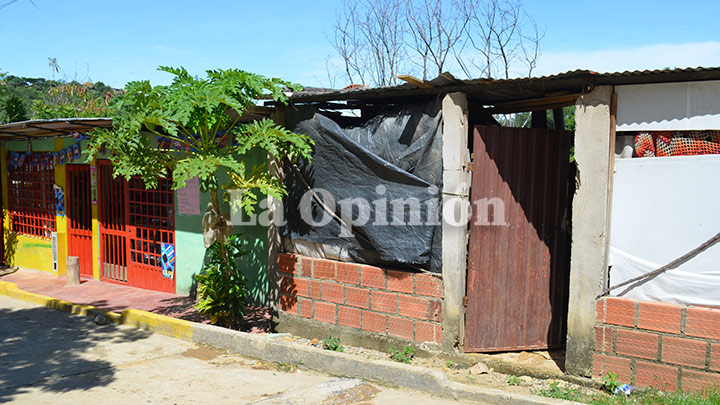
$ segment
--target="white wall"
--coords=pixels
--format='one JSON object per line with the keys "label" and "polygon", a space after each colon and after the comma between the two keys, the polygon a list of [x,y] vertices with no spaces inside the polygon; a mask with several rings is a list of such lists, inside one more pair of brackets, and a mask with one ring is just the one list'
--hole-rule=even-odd
{"label": "white wall", "polygon": [[[697,247],[720,231],[720,155],[622,159],[615,160],[615,166],[610,243],[610,286],[665,265]],[[720,243],[716,245],[674,270],[670,270],[650,281],[623,294],[625,287],[615,290],[610,294],[646,300],[707,305],[720,305]]]}
{"label": "white wall", "polygon": [[691,82],[616,86],[614,91],[618,94],[617,131],[664,130],[691,130],[720,129],[720,81]]}

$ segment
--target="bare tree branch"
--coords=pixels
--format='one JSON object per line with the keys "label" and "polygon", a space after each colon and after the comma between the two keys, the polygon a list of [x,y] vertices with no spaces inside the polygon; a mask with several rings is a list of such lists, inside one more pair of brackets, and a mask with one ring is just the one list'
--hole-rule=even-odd
{"label": "bare tree branch", "polygon": [[[413,40],[409,47],[420,55],[423,79],[427,79],[430,68],[436,71],[438,75],[443,72],[449,55],[460,42],[464,35],[468,20],[466,14],[462,12],[462,6],[459,0],[406,0],[406,19],[410,27],[410,36]],[[418,6],[413,5],[419,2]]]}
{"label": "bare tree branch", "polygon": [[344,69],[343,75],[349,82],[384,86],[396,84],[398,74],[420,74],[425,81],[432,75],[438,75],[451,68],[459,69],[468,77],[476,76],[509,78],[518,74],[531,75],[536,66],[540,55],[539,44],[543,36],[534,20],[525,12],[519,0],[345,0],[334,27],[334,34],[330,42],[342,60]]}

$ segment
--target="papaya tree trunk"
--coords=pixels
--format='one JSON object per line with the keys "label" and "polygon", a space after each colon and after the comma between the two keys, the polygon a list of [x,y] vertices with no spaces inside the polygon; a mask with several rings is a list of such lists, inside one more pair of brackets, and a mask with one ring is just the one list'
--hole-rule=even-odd
{"label": "papaya tree trunk", "polygon": [[[224,264],[224,268],[223,270],[229,281],[231,277],[229,261],[225,244],[225,240],[220,241],[216,240],[216,242],[219,242],[222,259]],[[216,208],[218,215],[221,215],[221,210],[219,200],[219,193],[217,188],[209,190],[210,195],[212,204]],[[221,234],[220,229],[216,229],[216,234],[219,235]],[[222,223],[219,219],[215,225]]]}
{"label": "papaya tree trunk", "polygon": [[[231,268],[225,242],[227,241],[224,238],[216,241],[219,245],[221,257],[223,262],[223,272],[229,283],[232,278],[230,271]],[[209,190],[211,201],[219,216],[221,215],[221,210],[219,200],[219,193],[217,187]],[[232,329],[238,329],[238,321],[232,316],[226,318],[221,321],[223,326]],[[221,235],[223,234],[219,228],[225,224],[225,219],[220,216],[213,226],[219,227],[215,229],[217,235]],[[217,184],[216,180],[215,184]]]}

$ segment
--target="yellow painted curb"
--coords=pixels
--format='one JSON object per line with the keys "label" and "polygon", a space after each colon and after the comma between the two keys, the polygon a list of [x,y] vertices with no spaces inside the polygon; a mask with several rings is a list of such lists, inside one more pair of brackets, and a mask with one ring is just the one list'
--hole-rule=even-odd
{"label": "yellow painted curb", "polygon": [[51,308],[56,309],[78,315],[85,316],[93,316],[100,314],[106,316],[109,320],[117,323],[120,319],[120,314],[104,310],[91,305],[77,304],[67,301],[58,299],[48,296],[28,292],[18,288],[15,283],[5,282],[0,281],[0,294],[13,298]]}
{"label": "yellow painted curb", "polygon": [[18,288],[16,284],[15,283],[0,281],[0,294],[5,295],[7,295],[7,291],[11,289],[16,289]]}
{"label": "yellow painted curb", "polygon": [[122,312],[119,324],[132,326],[179,339],[188,340],[192,340],[193,332],[193,323],[188,321],[174,318],[145,311],[133,309],[127,309]]}
{"label": "yellow painted curb", "polygon": [[120,314],[104,310],[91,305],[77,304],[47,296],[28,292],[18,288],[15,283],[0,281],[0,295],[4,295],[9,297],[78,315],[93,317],[98,314],[104,315],[109,321],[142,329],[172,337],[185,340],[192,340],[193,332],[193,322],[187,321],[136,309],[126,309]]}

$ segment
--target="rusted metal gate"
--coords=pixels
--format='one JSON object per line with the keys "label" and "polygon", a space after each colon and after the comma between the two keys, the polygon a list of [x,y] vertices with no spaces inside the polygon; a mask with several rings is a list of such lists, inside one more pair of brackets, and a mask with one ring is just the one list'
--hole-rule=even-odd
{"label": "rusted metal gate", "polygon": [[476,126],[474,132],[473,168],[471,195],[473,203],[468,269],[465,350],[469,352],[483,352],[555,348],[563,346],[565,334],[569,265],[566,224],[568,201],[568,169],[571,132],[549,130]]}
{"label": "rusted metal gate", "polygon": [[93,277],[92,254],[92,220],[90,190],[90,170],[89,165],[71,165],[66,165],[67,187],[66,199],[68,226],[68,255],[79,257],[80,276]]}
{"label": "rusted metal gate", "polygon": [[166,292],[175,292],[175,278],[163,277],[160,257],[162,243],[174,244],[174,193],[171,188],[171,179],[160,179],[158,189],[146,190],[141,179],[134,177],[128,182],[121,178],[112,179],[112,165],[106,161],[99,161],[98,169],[101,251],[101,261],[102,265],[101,278],[106,281]]}

